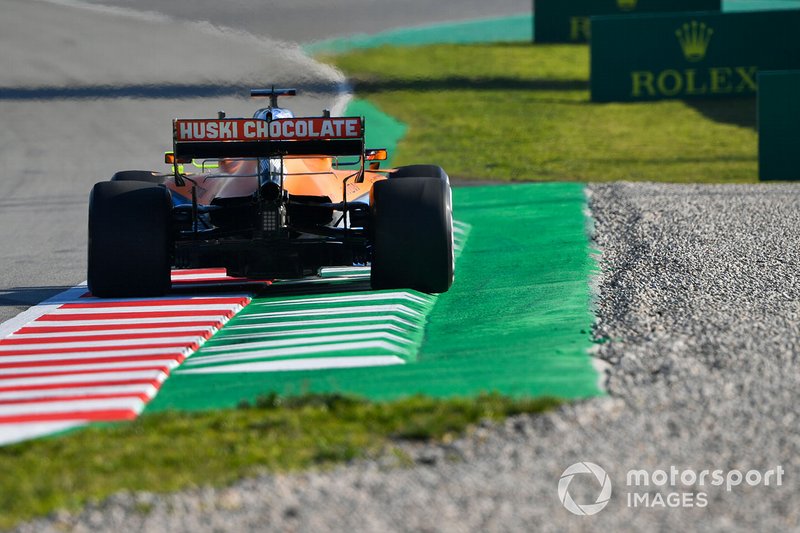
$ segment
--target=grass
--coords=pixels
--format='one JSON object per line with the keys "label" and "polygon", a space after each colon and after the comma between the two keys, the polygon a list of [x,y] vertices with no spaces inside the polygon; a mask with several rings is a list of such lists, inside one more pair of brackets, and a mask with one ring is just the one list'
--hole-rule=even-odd
{"label": "grass", "polygon": [[538,413],[560,404],[553,398],[513,399],[497,395],[485,395],[468,399],[435,399],[419,396],[386,403],[374,403],[356,398],[327,394],[287,398],[271,395],[259,398],[255,405],[242,404],[237,410],[185,413],[169,412],[144,416],[133,422],[102,427],[94,426],[65,435],[0,448],[0,529],[5,529],[21,521],[60,509],[76,510],[87,502],[100,500],[119,490],[165,492],[200,486],[224,486],[244,477],[267,472],[282,472],[327,465],[395,450],[391,439],[448,440],[482,419],[499,420],[518,413]]}
{"label": "grass", "polygon": [[584,45],[478,44],[474,45],[436,45],[412,48],[383,47],[321,58],[341,68],[355,83],[357,96],[367,98],[384,111],[409,125],[407,137],[400,143],[394,162],[399,165],[425,161],[439,163],[454,177],[511,181],[570,180],[588,181],[635,180],[682,182],[757,182],[757,146],[755,99],[675,101],[627,104],[592,104],[589,97],[589,49]]}

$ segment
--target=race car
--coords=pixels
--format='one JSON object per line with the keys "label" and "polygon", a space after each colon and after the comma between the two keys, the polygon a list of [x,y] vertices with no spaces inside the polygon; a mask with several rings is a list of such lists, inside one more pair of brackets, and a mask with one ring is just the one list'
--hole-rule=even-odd
{"label": "race car", "polygon": [[[454,279],[452,203],[449,179],[443,168],[433,165],[414,165],[383,170],[379,166],[386,157],[386,149],[366,149],[364,117],[332,117],[326,109],[319,117],[297,117],[288,109],[279,107],[277,98],[296,94],[296,89],[273,89],[251,89],[251,96],[270,98],[269,106],[258,109],[251,118],[228,118],[221,112],[214,119],[174,119],[172,151],[164,154],[171,172],[127,170],[93,186],[89,199],[88,287],[94,297],[138,297],[163,295],[171,289],[171,268],[226,268],[229,276],[254,279],[290,279],[317,275],[321,268],[331,266],[370,266],[371,286],[375,289],[413,289],[434,294],[448,291]],[[198,171],[185,172],[190,163]]]}

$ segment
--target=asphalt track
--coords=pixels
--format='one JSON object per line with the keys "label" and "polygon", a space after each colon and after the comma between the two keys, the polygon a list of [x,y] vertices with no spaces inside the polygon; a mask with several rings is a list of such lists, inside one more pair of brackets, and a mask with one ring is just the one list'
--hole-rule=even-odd
{"label": "asphalt track", "polygon": [[250,86],[272,83],[311,87],[318,92],[310,97],[298,97],[294,103],[299,112],[314,113],[335,105],[342,76],[337,72],[308,60],[297,48],[281,46],[269,40],[219,31],[206,25],[173,21],[160,17],[119,14],[41,2],[3,1],[0,29],[0,163],[3,173],[0,183],[0,245],[3,251],[0,267],[0,321],[12,317],[20,311],[85,279],[87,200],[91,186],[121,169],[161,168],[161,154],[171,146],[170,120],[177,116],[213,116],[217,109],[224,109],[232,116],[249,116],[254,106],[244,95]]}
{"label": "asphalt track", "polygon": [[[161,168],[160,154],[170,147],[170,120],[178,116],[212,116],[221,108],[231,116],[250,116],[255,104],[245,95],[248,87],[272,84],[296,86],[306,94],[291,102],[297,113],[319,113],[322,108],[341,108],[342,74],[309,60],[297,47],[274,38],[302,41],[327,38],[355,31],[369,32],[395,26],[525,11],[528,2],[509,0],[487,4],[479,1],[403,2],[352,0],[345,4],[316,1],[272,2],[267,8],[256,2],[117,2],[121,7],[110,8],[69,0],[39,1],[3,0],[0,26],[0,194],[0,323],[85,279],[87,200],[90,187],[121,169]],[[164,13],[140,12],[150,6]]]}
{"label": "asphalt track", "polygon": [[375,33],[395,28],[527,13],[531,10],[531,0],[499,0],[488,2],[481,0],[335,0],[273,0],[266,2],[259,0],[228,0],[221,2],[214,0],[89,0],[93,3],[157,11],[184,20],[212,21],[220,25],[241,29],[253,34],[291,42],[306,43],[333,37]]}
{"label": "asphalt track", "polygon": [[[160,167],[160,154],[170,146],[170,120],[177,116],[213,116],[217,109],[224,109],[232,116],[249,116],[255,104],[246,96],[248,87],[270,84],[297,86],[306,94],[291,103],[299,114],[316,114],[326,107],[340,113],[347,99],[342,74],[311,60],[296,46],[234,28],[215,26],[181,17],[63,0],[25,2],[13,0],[5,3],[0,21],[0,46],[4,51],[0,68],[0,117],[2,124],[0,159],[6,175],[0,184],[0,243],[5,251],[0,277],[0,322],[17,315],[30,305],[62,292],[85,279],[86,205],[91,185],[120,169]],[[37,368],[14,368],[22,380],[37,380],[76,373],[66,366],[76,363],[60,355],[53,361],[40,361]],[[31,346],[5,346],[5,356],[51,357],[53,338],[44,347],[38,338],[17,339]],[[10,409],[6,415],[20,421],[38,417],[46,424],[68,417],[40,405],[38,409]],[[139,404],[108,414],[86,404],[94,420],[126,419],[142,410]],[[170,370],[154,360],[134,362],[158,374]],[[321,27],[334,27],[311,15],[301,18],[321,23],[315,37],[330,37]],[[214,18],[214,11],[192,10],[197,19]],[[119,367],[120,361],[102,360],[96,364]],[[278,9],[271,9],[264,21],[280,14]],[[74,341],[62,348],[74,354]],[[9,374],[7,385],[21,386]],[[446,10],[434,11],[441,17],[450,16]],[[46,333],[74,335],[72,330]],[[241,16],[251,24],[260,18]],[[138,355],[125,353],[125,362]]]}

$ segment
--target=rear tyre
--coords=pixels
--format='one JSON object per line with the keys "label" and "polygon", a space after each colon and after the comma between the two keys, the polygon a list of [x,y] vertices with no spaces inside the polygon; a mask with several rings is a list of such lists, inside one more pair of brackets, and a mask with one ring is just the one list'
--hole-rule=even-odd
{"label": "rear tyre", "polygon": [[373,212],[373,235],[371,284],[374,289],[386,289],[407,288],[432,293],[446,292],[452,284],[454,274],[452,212],[450,206],[450,188],[447,182],[437,178],[427,177],[406,177],[400,180],[389,179],[376,182],[372,187],[371,201]]}
{"label": "rear tyre", "polygon": [[128,170],[126,171],[121,171],[116,173],[112,176],[111,181],[135,181],[162,184],[165,180],[165,176],[152,171],[138,170]]}
{"label": "rear tyre", "polygon": [[435,165],[418,164],[416,165],[412,165],[397,167],[395,171],[387,175],[391,179],[414,177],[416,178],[421,177],[436,178],[445,181],[449,183],[449,178],[446,172],[439,166]]}
{"label": "rear tyre", "polygon": [[164,295],[170,288],[171,245],[170,228],[172,203],[170,193],[164,186],[138,181],[112,181],[97,183],[91,192],[89,206],[88,285],[92,295],[100,297],[139,297]]}

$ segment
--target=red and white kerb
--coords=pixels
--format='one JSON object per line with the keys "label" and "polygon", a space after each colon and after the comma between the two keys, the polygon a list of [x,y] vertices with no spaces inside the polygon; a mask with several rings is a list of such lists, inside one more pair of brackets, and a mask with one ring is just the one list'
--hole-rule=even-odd
{"label": "red and white kerb", "polygon": [[[173,294],[168,297],[151,299],[100,299],[88,297],[85,287],[79,286],[55,298],[58,303],[43,303],[0,326],[0,444],[18,441],[95,421],[113,421],[134,419],[155,395],[171,371],[188,357],[250,301],[250,294],[202,295]],[[173,287],[190,287],[194,284],[241,283],[218,269],[173,271]]]}

